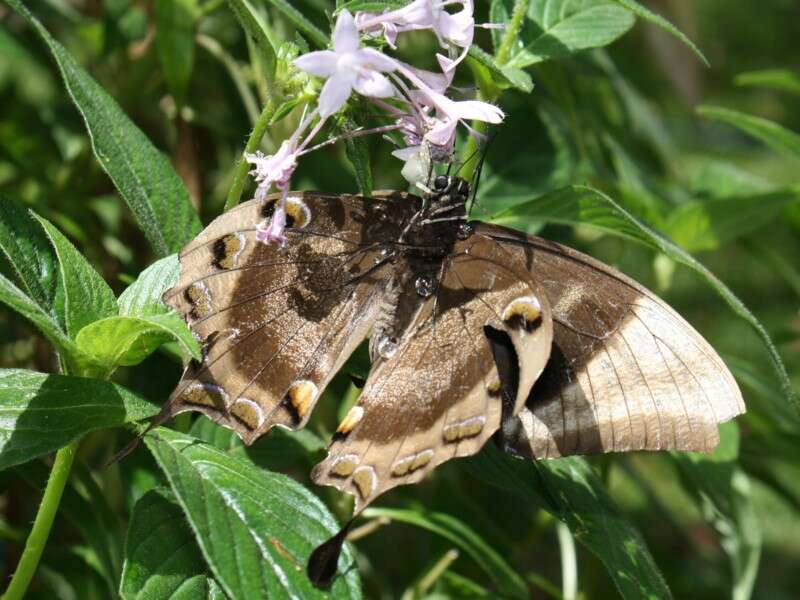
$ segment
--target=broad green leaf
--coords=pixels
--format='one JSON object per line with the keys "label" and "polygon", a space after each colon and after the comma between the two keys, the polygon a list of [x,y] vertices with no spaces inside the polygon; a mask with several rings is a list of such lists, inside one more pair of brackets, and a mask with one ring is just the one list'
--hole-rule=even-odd
{"label": "broad green leaf", "polygon": [[110,373],[118,366],[132,366],[138,364],[164,343],[176,341],[184,352],[199,360],[201,358],[199,346],[185,323],[177,314],[170,313],[143,317],[113,316],[93,322],[80,330],[75,341],[78,348],[97,362],[106,366]]}
{"label": "broad green leaf", "polygon": [[636,20],[633,14],[612,0],[530,0],[527,18],[520,34],[520,47],[512,49],[512,56],[507,66],[520,68],[551,59],[570,55],[583,50],[605,46],[613,42],[631,28]]}
{"label": "broad green leaf", "polygon": [[268,83],[272,82],[277,64],[276,52],[269,38],[266,27],[261,16],[254,8],[249,0],[228,0],[228,4],[242,27],[254,41],[258,49]]}
{"label": "broad green leaf", "polygon": [[448,540],[469,555],[491,578],[497,590],[503,597],[516,598],[529,598],[529,593],[525,582],[497,551],[488,544],[473,530],[464,523],[449,515],[441,513],[428,513],[410,510],[385,508],[367,508],[363,513],[366,518],[386,517],[392,520],[410,524],[430,531]]}
{"label": "broad green leaf", "polygon": [[141,272],[136,280],[120,294],[118,301],[120,315],[139,317],[153,315],[159,315],[172,312],[162,301],[163,294],[177,283],[180,272],[180,265],[177,255],[173,254],[156,261]]}
{"label": "broad green leaf", "polygon": [[194,24],[197,12],[197,0],[155,0],[154,11],[156,26],[156,45],[162,73],[172,94],[179,106],[185,103],[194,62]]}
{"label": "broad green leaf", "polygon": [[34,215],[44,229],[53,246],[58,260],[59,278],[55,296],[55,306],[69,336],[74,338],[84,326],[97,320],[117,314],[118,308],[114,294],[110,287],[78,251],[56,227],[41,217]]}
{"label": "broad green leaf", "polygon": [[734,80],[737,85],[744,86],[753,86],[770,88],[800,94],[800,74],[795,72],[783,69],[767,69],[763,70],[753,71],[738,74]]}
{"label": "broad green leaf", "polygon": [[58,278],[57,259],[53,248],[39,223],[31,217],[31,213],[10,199],[0,196],[0,248],[28,296],[45,312],[56,318],[53,306]]}
{"label": "broad green leaf", "polygon": [[700,60],[707,66],[709,66],[709,62],[700,50],[688,37],[669,21],[660,15],[654,12],[636,0],[614,0],[632,12],[638,17],[651,23],[671,34],[682,42],[695,53]]}
{"label": "broad green leaf", "polygon": [[751,597],[760,560],[762,541],[762,531],[752,498],[749,478],[737,464],[739,436],[736,423],[725,423],[720,428],[720,445],[712,455],[697,453],[672,453],[672,458],[677,464],[683,477],[685,490],[699,501],[705,519],[716,529],[720,536],[720,543],[730,559],[733,574],[732,597],[736,600],[746,600]]}
{"label": "broad green leaf", "polygon": [[189,524],[171,492],[163,489],[155,489],[146,493],[134,506],[129,525],[125,545],[125,557],[119,593],[124,600],[150,600],[184,598],[188,599],[209,597],[209,584],[206,565]]}
{"label": "broad green leaf", "polygon": [[270,4],[276,7],[301,33],[312,41],[316,45],[323,48],[328,46],[330,40],[328,35],[321,30],[304,16],[294,5],[287,0],[268,0]]}
{"label": "broad green leaf", "polygon": [[[260,469],[245,460],[236,458],[193,437],[159,427],[144,439],[165,474],[193,530],[204,557],[219,584],[230,597],[240,599],[274,597],[322,598],[328,595],[313,587],[306,575],[305,567],[312,549],[338,532],[339,526],[322,503],[307,490],[288,477]],[[358,574],[355,569],[335,581],[331,591],[335,597],[360,598]],[[353,563],[353,554],[346,546],[338,565],[343,574]]]}
{"label": "broad green leaf", "polygon": [[716,249],[725,244],[759,229],[782,215],[784,209],[791,204],[800,204],[800,185],[798,187],[766,194],[737,197],[726,197],[686,203],[671,212],[664,226],[664,231],[671,239],[688,252],[694,252]]}
{"label": "broad green leaf", "polygon": [[0,470],[57,450],[94,429],[113,427],[147,418],[157,413],[160,408],[118,385],[103,380],[61,375],[50,375],[19,369],[2,369],[0,373]]}
{"label": "broad green leaf", "polygon": [[602,561],[624,599],[670,599],[671,594],[639,531],[622,513],[588,463],[581,456],[543,461],[531,461],[515,459],[503,453],[492,444],[487,444],[479,454],[464,461],[470,472],[491,485],[520,495],[525,501],[539,506],[567,524],[575,538]]}
{"label": "broad green leaf", "polygon": [[735,313],[751,325],[761,338],[770,357],[774,368],[788,401],[793,407],[796,413],[800,413],[800,405],[782,360],[767,331],[757,318],[733,293],[729,288],[704,266],[680,247],[633,216],[604,193],[589,187],[573,186],[547,194],[539,198],[518,205],[492,218],[495,223],[514,223],[524,219],[573,225],[590,225],[611,233],[634,240],[661,252],[672,260],[693,270],[715,291],[721,296]]}
{"label": "broad green leaf", "polygon": [[502,66],[497,63],[494,57],[486,52],[476,45],[474,45],[469,48],[468,58],[472,60],[478,65],[486,69],[491,77],[494,84],[502,89],[512,87],[528,93],[532,91],[534,86],[530,75],[522,69],[508,66]]}
{"label": "broad green leaf", "polygon": [[706,105],[697,108],[698,113],[706,117],[721,121],[738,128],[767,145],[774,150],[789,157],[800,158],[800,135],[791,131],[772,121],[725,108]]}
{"label": "broad green leaf", "polygon": [[47,45],[59,68],[70,96],[83,117],[89,133],[95,154],[130,208],[144,233],[156,253],[162,256],[177,251],[201,229],[200,221],[192,205],[185,187],[165,156],[155,148],[143,133],[134,125],[117,104],[102,88],[47,31],[19,0],[7,0],[10,6],[26,19]]}

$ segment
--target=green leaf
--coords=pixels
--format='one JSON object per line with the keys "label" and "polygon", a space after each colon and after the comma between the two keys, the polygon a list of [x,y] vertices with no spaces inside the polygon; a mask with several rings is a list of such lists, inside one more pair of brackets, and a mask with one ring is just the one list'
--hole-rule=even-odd
{"label": "green leaf", "polygon": [[800,75],[792,71],[781,69],[767,69],[742,73],[736,76],[735,81],[736,85],[745,86],[752,86],[763,87],[800,94]]}
{"label": "green leaf", "polygon": [[102,88],[47,31],[19,0],[7,0],[10,6],[28,21],[47,45],[59,68],[70,96],[83,117],[89,133],[95,154],[130,208],[144,233],[156,253],[162,256],[180,250],[185,243],[200,231],[201,225],[185,187],[165,156],[155,148],[142,132],[134,125],[117,104]]}
{"label": "green leaf", "polygon": [[206,575],[207,568],[185,516],[170,491],[162,489],[156,489],[148,492],[138,500],[132,512],[125,545],[125,558],[120,586],[120,596],[126,600],[146,600],[183,598],[187,599],[209,597],[209,579]]}
{"label": "green leaf", "polygon": [[0,249],[6,257],[15,274],[28,296],[38,304],[43,311],[55,317],[53,307],[58,279],[57,259],[53,248],[39,223],[35,222],[30,213],[17,203],[0,195]]}
{"label": "green leaf", "polygon": [[[373,179],[368,140],[364,137],[350,137],[345,139],[346,152],[346,156],[353,167],[360,194],[363,196],[368,197],[372,195],[373,185]],[[352,131],[355,127],[355,122],[348,118],[344,118],[340,120],[339,125],[343,132]]]}
{"label": "green leaf", "polygon": [[327,47],[329,43],[329,35],[325,33],[310,21],[291,3],[286,0],[267,0],[275,7],[304,35],[312,41],[316,45],[321,48]]}
{"label": "green leaf", "polygon": [[664,231],[671,239],[688,252],[695,252],[716,249],[734,240],[759,229],[781,216],[786,207],[793,204],[800,204],[800,186],[788,189],[764,194],[735,197],[726,197],[686,203],[671,212],[664,226]]}
{"label": "green leaf", "polygon": [[492,444],[487,444],[479,454],[464,462],[474,475],[493,486],[519,494],[525,501],[539,506],[567,524],[576,539],[603,562],[623,598],[630,599],[670,599],[671,594],[639,531],[622,513],[584,458],[574,457],[542,461],[525,461],[513,458],[503,453]]}
{"label": "green leaf", "polygon": [[[338,531],[339,526],[322,503],[307,490],[288,477],[263,470],[187,435],[159,427],[144,440],[164,472],[195,534],[196,539],[215,578],[230,597],[239,599],[294,596],[301,598],[323,598],[327,595],[314,588],[307,578],[305,567],[311,551]],[[335,597],[360,598],[357,570],[351,570],[335,581],[331,591]],[[346,546],[338,567],[344,572],[354,563],[352,554]]]}
{"label": "green leaf", "polygon": [[513,67],[499,65],[493,56],[489,54],[476,45],[472,45],[468,52],[468,58],[473,60],[479,65],[487,69],[492,78],[493,82],[502,89],[510,87],[513,87],[527,93],[531,92],[534,86],[530,75],[521,69]]}
{"label": "green leaf", "polygon": [[147,418],[157,413],[159,407],[118,385],[103,380],[61,375],[50,375],[19,369],[1,369],[0,374],[0,470],[57,450],[94,429],[113,427]]}
{"label": "green leaf", "polygon": [[629,10],[637,16],[653,24],[669,33],[678,39],[691,49],[695,54],[706,66],[710,66],[708,61],[704,55],[696,45],[682,32],[668,20],[644,6],[636,0],[614,0]]}
{"label": "green leaf", "polygon": [[277,59],[276,52],[269,38],[265,24],[260,14],[256,11],[248,0],[228,0],[228,4],[242,27],[254,41],[259,51],[267,79],[268,84],[273,81],[274,76],[277,65]]}
{"label": "green leaf", "polygon": [[482,539],[476,532],[454,517],[441,513],[428,513],[401,509],[379,508],[367,508],[363,513],[366,518],[386,517],[392,520],[410,524],[430,531],[444,538],[463,550],[490,576],[497,590],[503,597],[518,598],[529,598],[529,593],[525,582],[500,554]]}
{"label": "green leaf", "polygon": [[194,60],[194,24],[197,12],[197,0],[155,0],[154,11],[156,26],[156,45],[162,72],[169,88],[177,103],[182,106],[186,101],[187,91],[192,72]]}
{"label": "green leaf", "polygon": [[728,422],[720,427],[720,445],[712,455],[696,453],[670,453],[680,469],[685,490],[697,500],[705,518],[719,533],[721,545],[731,561],[733,577],[732,596],[735,600],[746,600],[751,597],[760,561],[762,542],[762,530],[752,497],[749,478],[737,463],[739,437],[736,423]]}
{"label": "green leaf", "polygon": [[41,217],[34,215],[43,227],[55,250],[58,261],[59,279],[55,297],[55,306],[69,336],[74,338],[84,326],[97,320],[117,314],[118,308],[114,294],[110,287],[78,251],[56,227]]}
{"label": "green leaf", "polygon": [[550,193],[536,199],[515,206],[495,216],[492,220],[497,223],[513,223],[527,220],[542,221],[572,225],[590,225],[611,233],[634,240],[661,252],[676,262],[692,269],[714,290],[721,296],[735,313],[751,325],[761,338],[770,357],[774,368],[788,401],[794,408],[796,413],[800,415],[800,405],[782,360],[764,327],[751,311],[737,298],[729,288],[704,266],[680,247],[630,214],[604,193],[589,187],[573,186]]}
{"label": "green leaf", "polygon": [[165,314],[172,312],[162,301],[163,294],[177,283],[180,272],[180,264],[176,253],[155,262],[140,273],[137,279],[125,290],[120,295],[118,301],[120,315],[131,316],[144,316]]}
{"label": "green leaf", "polygon": [[201,357],[199,346],[183,320],[175,313],[141,317],[116,316],[96,321],[81,329],[75,340],[78,349],[100,364],[105,365],[109,372],[120,366],[132,366],[140,363],[160,346],[167,342],[176,341],[184,352],[199,361]]}
{"label": "green leaf", "polygon": [[706,105],[697,108],[698,113],[706,117],[721,121],[736,127],[767,145],[774,150],[786,156],[800,158],[800,135],[793,132],[772,121],[725,108]]}
{"label": "green leaf", "polygon": [[[520,68],[555,58],[567,56],[586,49],[602,47],[610,44],[630,29],[636,20],[632,13],[611,0],[531,0],[526,19],[520,34],[520,48],[514,48],[508,66]],[[506,0],[509,13],[511,12],[510,1]]]}

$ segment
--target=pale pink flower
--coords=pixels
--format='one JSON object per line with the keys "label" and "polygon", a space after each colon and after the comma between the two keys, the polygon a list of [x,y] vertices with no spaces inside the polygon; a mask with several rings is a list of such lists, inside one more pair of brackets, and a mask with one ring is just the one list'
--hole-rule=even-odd
{"label": "pale pink flower", "polygon": [[250,173],[258,184],[255,195],[255,199],[264,200],[273,185],[277,188],[283,190],[287,188],[289,181],[297,166],[298,150],[295,146],[294,138],[284,141],[274,155],[265,155],[259,151],[254,154],[246,154],[245,159],[255,167]]}
{"label": "pale pink flower", "polygon": [[390,81],[383,73],[394,71],[396,67],[396,61],[373,49],[361,48],[359,44],[359,34],[353,17],[348,10],[342,10],[337,19],[333,37],[333,50],[317,51],[299,57],[293,62],[296,66],[312,75],[327,79],[321,91],[318,102],[320,117],[324,119],[336,112],[344,105],[353,90],[367,97],[385,98],[393,96],[395,91]]}
{"label": "pale pink flower", "polygon": [[257,240],[267,244],[277,244],[283,247],[286,243],[287,239],[284,233],[286,225],[285,198],[282,198],[279,204],[276,208],[268,223],[262,222],[257,225],[255,235]]}
{"label": "pale pink flower", "polygon": [[[361,13],[357,14],[356,22],[360,30],[372,33],[382,30],[385,37],[390,46],[395,47],[395,39],[398,32],[426,29],[432,29],[442,47],[449,50],[461,47],[462,51],[456,60],[437,54],[440,65],[445,72],[452,71],[463,59],[473,40],[475,27],[472,0],[415,0],[409,4],[401,8],[376,15]],[[445,7],[454,4],[461,4],[463,9],[454,14],[448,13]]]}

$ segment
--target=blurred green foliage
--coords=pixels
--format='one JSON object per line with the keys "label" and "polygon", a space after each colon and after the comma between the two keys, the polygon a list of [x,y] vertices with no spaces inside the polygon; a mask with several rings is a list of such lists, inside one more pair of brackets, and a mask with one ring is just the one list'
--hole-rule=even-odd
{"label": "blurred green foliage", "polygon": [[[555,461],[547,466],[510,463],[488,450],[476,458],[449,463],[420,485],[396,489],[365,517],[380,528],[353,545],[363,592],[354,571],[338,583],[333,595],[391,598],[559,597],[573,589],[583,598],[674,596],[680,598],[793,598],[800,582],[800,417],[752,320],[688,255],[702,261],[758,318],[782,355],[795,390],[800,374],[800,8],[794,0],[689,1],[531,0],[518,43],[501,50],[503,31],[482,31],[457,84],[496,100],[508,114],[487,155],[476,215],[568,243],[614,265],[658,292],[702,332],[724,357],[743,389],[749,413],[723,428],[723,444],[713,456],[625,455]],[[203,418],[178,418],[173,432],[165,431],[110,468],[104,463],[132,437],[131,429],[107,429],[154,414],[178,379],[181,355],[197,351],[190,336],[157,303],[174,270],[167,257],[200,227],[218,215],[235,183],[239,156],[265,105],[279,103],[259,148],[268,153],[292,132],[316,85],[286,67],[293,54],[326,43],[334,4],[323,0],[154,0],[38,0],[26,4],[62,47],[46,44],[12,2],[0,4],[0,184],[3,299],[30,319],[4,308],[0,313],[0,420],[3,429],[0,480],[0,579],[5,583],[15,569],[47,479],[47,454],[86,434],[29,595],[33,598],[137,598],[283,595],[287,590],[236,584],[236,559],[259,570],[286,563],[284,544],[306,553],[348,516],[349,499],[307,480],[350,389],[345,374],[333,381],[308,431],[295,436],[276,431],[249,448]],[[405,187],[385,140],[371,139],[355,147],[338,144],[303,157],[294,187],[332,192]],[[311,506],[317,515],[293,547],[261,512],[274,509],[277,518]],[[497,0],[477,5],[477,21],[507,21],[516,2]],[[416,33],[399,51],[416,62],[432,57],[436,40]],[[598,10],[586,17],[590,33],[564,31],[551,16]],[[655,15],[664,16],[698,46],[710,67],[677,35]],[[223,465],[250,473],[246,489],[226,478]],[[634,216],[664,234],[689,254],[643,232]],[[82,389],[75,375],[110,376],[113,380]],[[58,309],[59,292],[81,302],[69,314]],[[32,406],[62,426],[55,433],[33,417]],[[251,493],[274,503],[249,509],[245,493]],[[158,548],[158,539],[185,540],[177,549]],[[363,109],[353,100],[349,117],[362,124]],[[310,594],[290,567],[291,585]],[[151,539],[158,523],[169,523],[161,538]],[[580,544],[570,545],[562,520]],[[168,558],[180,568],[158,571]],[[577,563],[577,583],[565,566]],[[142,551],[154,542],[161,555]],[[61,380],[30,373],[58,373]]]}

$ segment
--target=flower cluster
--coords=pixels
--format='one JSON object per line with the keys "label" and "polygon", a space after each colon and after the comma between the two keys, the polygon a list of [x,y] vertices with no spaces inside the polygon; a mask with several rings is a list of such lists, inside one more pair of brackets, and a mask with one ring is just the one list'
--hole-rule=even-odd
{"label": "flower cluster", "polygon": [[[449,162],[453,156],[457,124],[463,123],[473,135],[479,135],[466,124],[469,119],[498,124],[504,118],[503,112],[497,106],[474,100],[457,101],[446,96],[457,65],[464,59],[473,39],[475,25],[472,0],[413,0],[408,6],[378,14],[360,12],[354,16],[345,9],[338,15],[333,34],[332,49],[307,53],[295,59],[294,65],[309,74],[326,80],[317,100],[317,107],[307,115],[294,134],[271,157],[258,153],[245,157],[254,167],[251,173],[258,184],[256,198],[264,198],[273,187],[283,193],[283,199],[268,225],[258,231],[258,238],[268,243],[284,243],[285,212],[284,207],[290,180],[300,156],[313,149],[308,146],[329,117],[341,110],[354,91],[370,100],[391,118],[392,125],[374,131],[398,130],[406,145],[392,153],[406,163],[401,173],[412,183],[419,184],[429,175],[432,162]],[[362,46],[362,37],[383,37],[390,48],[396,48],[397,35],[416,30],[432,30],[445,54],[436,54],[441,73],[418,69],[376,49]],[[447,8],[454,5],[456,12],[448,12]],[[317,123],[306,133],[315,119]]]}

